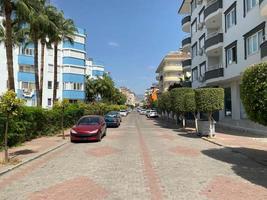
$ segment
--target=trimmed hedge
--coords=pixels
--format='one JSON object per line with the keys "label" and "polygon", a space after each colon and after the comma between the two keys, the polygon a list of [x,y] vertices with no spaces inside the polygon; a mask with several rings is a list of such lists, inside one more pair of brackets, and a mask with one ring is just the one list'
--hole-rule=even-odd
{"label": "trimmed hedge", "polygon": [[[13,118],[10,123],[8,134],[8,146],[14,146],[41,136],[45,136],[57,134],[61,129],[61,118],[62,110],[56,107],[50,110],[40,108],[36,107],[28,107],[24,106],[26,107],[22,107],[22,111],[20,115]],[[110,111],[115,110],[126,109],[126,106],[108,105],[100,103],[94,104],[85,104],[81,103],[79,104],[70,104],[65,108],[64,113],[64,127],[67,128],[71,127],[77,122],[79,118],[85,115],[103,115]],[[4,137],[4,125],[5,119],[0,113],[0,141],[3,141]],[[0,146],[1,149],[1,143]]]}
{"label": "trimmed hedge", "polygon": [[188,112],[185,105],[186,98],[186,94],[191,92],[194,90],[191,88],[177,88],[172,90],[171,91],[171,102],[173,109],[172,109],[175,113],[179,113],[180,114]]}
{"label": "trimmed hedge", "polygon": [[202,89],[197,89],[195,90],[196,100],[197,110],[200,112],[210,113],[210,114],[216,111],[222,110],[224,107],[224,89],[222,88],[204,88]]}
{"label": "trimmed hedge", "polygon": [[245,71],[242,79],[241,90],[241,98],[246,112],[250,120],[261,124],[267,126],[267,63],[262,63],[250,67]]}

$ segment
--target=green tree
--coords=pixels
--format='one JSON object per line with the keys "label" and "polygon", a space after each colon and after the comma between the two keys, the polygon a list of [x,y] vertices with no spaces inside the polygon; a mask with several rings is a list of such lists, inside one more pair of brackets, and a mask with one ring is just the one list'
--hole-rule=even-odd
{"label": "green tree", "polygon": [[97,97],[96,90],[96,81],[93,79],[89,77],[86,77],[85,85],[86,101],[89,102],[93,102],[95,101]]}
{"label": "green tree", "polygon": [[245,71],[242,78],[241,91],[241,98],[246,112],[250,120],[251,120],[262,125],[267,126],[267,63],[262,63],[250,67]]}
{"label": "green tree", "polygon": [[8,133],[9,123],[12,118],[17,115],[18,115],[23,104],[23,102],[22,100],[17,98],[16,95],[16,94],[13,90],[9,90],[1,97],[0,102],[0,111],[2,112],[6,119],[5,122],[5,129],[4,140],[5,158],[5,162],[7,162],[9,161],[8,148]]}
{"label": "green tree", "polygon": [[192,88],[190,92],[189,90],[185,95],[184,102],[185,110],[188,112],[193,114],[194,115],[195,123],[196,132],[198,133],[199,132],[198,129],[198,120],[196,112],[197,112],[196,102],[195,93],[195,92]]}
{"label": "green tree", "polygon": [[57,80],[58,72],[58,46],[61,41],[65,41],[69,42],[73,45],[73,37],[75,36],[75,32],[77,32],[75,25],[73,20],[64,18],[64,14],[62,11],[58,11],[55,7],[51,6],[47,12],[49,12],[49,18],[56,26],[56,28],[51,31],[48,36],[50,40],[50,41],[53,45],[54,49],[54,73],[53,94],[53,103],[55,103],[57,99],[57,86],[58,78]]}
{"label": "green tree", "polygon": [[169,91],[163,93],[159,96],[158,105],[160,111],[165,113],[166,111],[169,119],[169,115],[172,110],[172,106],[170,92],[167,92]]}
{"label": "green tree", "polygon": [[210,135],[211,137],[213,124],[211,123],[214,121],[212,117],[213,113],[217,111],[222,110],[224,107],[224,89],[222,88],[202,88],[204,89],[199,89],[195,90],[196,100],[197,109],[199,112],[203,112],[208,114],[208,118],[210,123]]}

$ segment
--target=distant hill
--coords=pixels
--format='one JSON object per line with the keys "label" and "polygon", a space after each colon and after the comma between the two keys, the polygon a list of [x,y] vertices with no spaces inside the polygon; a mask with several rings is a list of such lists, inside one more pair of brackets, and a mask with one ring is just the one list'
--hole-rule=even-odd
{"label": "distant hill", "polygon": [[136,95],[137,100],[140,101],[144,100],[144,95]]}

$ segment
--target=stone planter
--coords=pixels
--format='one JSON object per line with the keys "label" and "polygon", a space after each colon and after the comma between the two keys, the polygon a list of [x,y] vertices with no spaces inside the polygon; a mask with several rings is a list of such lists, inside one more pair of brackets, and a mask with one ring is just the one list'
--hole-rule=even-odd
{"label": "stone planter", "polygon": [[214,136],[215,134],[215,129],[216,121],[214,121],[213,120],[212,125],[210,128],[210,123],[209,121],[199,120],[198,123],[199,134],[202,136]]}

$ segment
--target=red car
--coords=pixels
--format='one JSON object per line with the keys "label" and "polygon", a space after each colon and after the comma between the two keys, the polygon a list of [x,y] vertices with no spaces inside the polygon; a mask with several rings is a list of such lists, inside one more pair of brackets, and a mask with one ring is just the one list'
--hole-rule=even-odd
{"label": "red car", "polygon": [[75,126],[71,129],[70,134],[71,142],[80,141],[96,141],[100,142],[102,138],[102,137],[106,135],[107,127],[104,118],[101,116],[84,116],[79,120]]}

